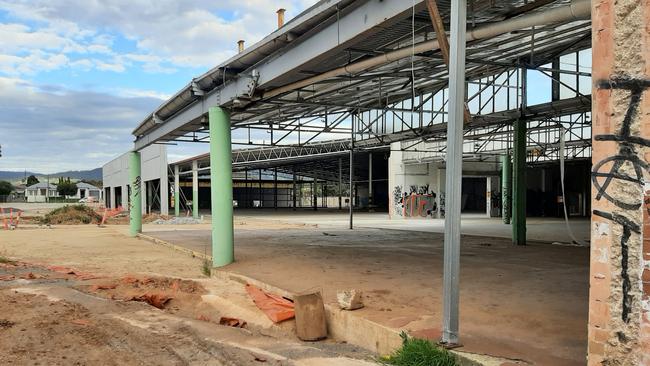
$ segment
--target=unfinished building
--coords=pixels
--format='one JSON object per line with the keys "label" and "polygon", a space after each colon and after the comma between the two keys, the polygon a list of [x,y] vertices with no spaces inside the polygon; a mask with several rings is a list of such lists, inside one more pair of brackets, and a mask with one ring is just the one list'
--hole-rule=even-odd
{"label": "unfinished building", "polygon": [[[444,1],[321,1],[237,55],[195,79],[149,115],[134,131],[134,150],[130,153],[131,233],[141,232],[141,150],[151,145],[188,142],[209,144],[210,154],[175,164],[170,203],[180,215],[182,196],[192,196],[198,210],[211,209],[211,255],[215,268],[234,262],[233,201],[237,207],[316,207],[329,186],[337,209],[348,203],[350,229],[354,228],[354,207],[384,208],[392,218],[444,218],[441,342],[451,345],[464,342],[459,326],[461,212],[478,212],[500,217],[511,225],[513,249],[527,244],[527,216],[591,216],[591,250],[589,288],[588,357],[589,364],[650,365],[649,215],[648,198],[650,120],[648,116],[650,3],[630,0]],[[298,198],[296,185],[311,185],[311,204]]]}

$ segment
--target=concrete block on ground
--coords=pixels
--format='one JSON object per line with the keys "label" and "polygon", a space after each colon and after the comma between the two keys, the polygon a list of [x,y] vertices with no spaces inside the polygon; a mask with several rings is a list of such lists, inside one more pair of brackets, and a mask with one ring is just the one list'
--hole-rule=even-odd
{"label": "concrete block on ground", "polygon": [[350,290],[337,291],[337,300],[340,308],[344,310],[354,310],[362,308],[364,306],[362,296],[362,291],[355,289],[348,289]]}

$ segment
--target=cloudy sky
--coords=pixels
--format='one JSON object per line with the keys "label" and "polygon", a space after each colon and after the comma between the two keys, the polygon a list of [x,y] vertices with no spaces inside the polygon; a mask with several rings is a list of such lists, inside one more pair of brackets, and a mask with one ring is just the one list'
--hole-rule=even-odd
{"label": "cloudy sky", "polygon": [[[72,169],[78,170],[98,167],[132,147],[131,130],[165,98],[173,94],[190,80],[235,54],[237,39],[245,39],[249,46],[276,28],[275,9],[282,7],[287,9],[287,20],[317,1],[313,0],[82,0],[0,0],[0,143],[3,155],[0,159],[0,170],[27,170],[48,173]],[[169,149],[170,161],[203,152],[207,147],[185,144]]]}

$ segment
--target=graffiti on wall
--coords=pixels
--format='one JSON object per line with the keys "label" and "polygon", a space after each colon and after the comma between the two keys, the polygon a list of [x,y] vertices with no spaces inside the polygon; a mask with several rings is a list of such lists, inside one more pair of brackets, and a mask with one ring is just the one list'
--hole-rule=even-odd
{"label": "graffiti on wall", "polygon": [[592,181],[596,194],[594,198],[598,200],[603,199],[611,203],[616,207],[615,211],[607,212],[600,210],[594,210],[592,214],[606,219],[620,226],[622,230],[620,241],[620,271],[622,296],[620,305],[622,320],[628,324],[633,305],[632,284],[629,271],[630,239],[634,233],[640,236],[642,229],[642,218],[634,212],[641,208],[642,202],[642,195],[636,196],[621,192],[615,193],[613,189],[615,182],[627,187],[636,186],[642,193],[644,185],[644,175],[650,172],[650,165],[643,158],[637,149],[650,147],[650,141],[635,134],[632,124],[638,119],[639,105],[643,94],[650,86],[650,80],[643,80],[628,78],[617,78],[610,80],[601,81],[596,84],[600,89],[621,90],[629,91],[629,99],[627,109],[619,131],[613,134],[603,134],[594,136],[595,141],[612,141],[617,143],[618,150],[615,155],[606,157],[593,166],[592,175]]}
{"label": "graffiti on wall", "polygon": [[420,186],[414,185],[409,186],[408,192],[402,190],[402,186],[395,186],[393,193],[394,210],[395,214],[406,218],[413,217],[434,217],[437,211],[436,193],[429,189],[429,184]]}

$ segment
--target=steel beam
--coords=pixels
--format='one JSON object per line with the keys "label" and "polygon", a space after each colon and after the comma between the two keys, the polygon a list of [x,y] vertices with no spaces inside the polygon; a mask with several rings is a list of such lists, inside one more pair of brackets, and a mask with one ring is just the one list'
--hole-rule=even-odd
{"label": "steel beam", "polygon": [[514,129],[515,140],[514,143],[513,176],[513,211],[512,224],[513,233],[512,240],[515,245],[526,245],[526,178],[525,174],[526,164],[526,121],[516,121]]}
{"label": "steel beam", "polygon": [[445,226],[444,237],[443,292],[443,317],[442,342],[448,345],[454,345],[459,343],[459,276],[460,254],[460,229],[462,172],[463,136],[465,89],[466,22],[467,0],[452,1],[451,16],[450,69],[450,77],[449,90],[450,94],[449,121],[447,125],[446,196]]}

